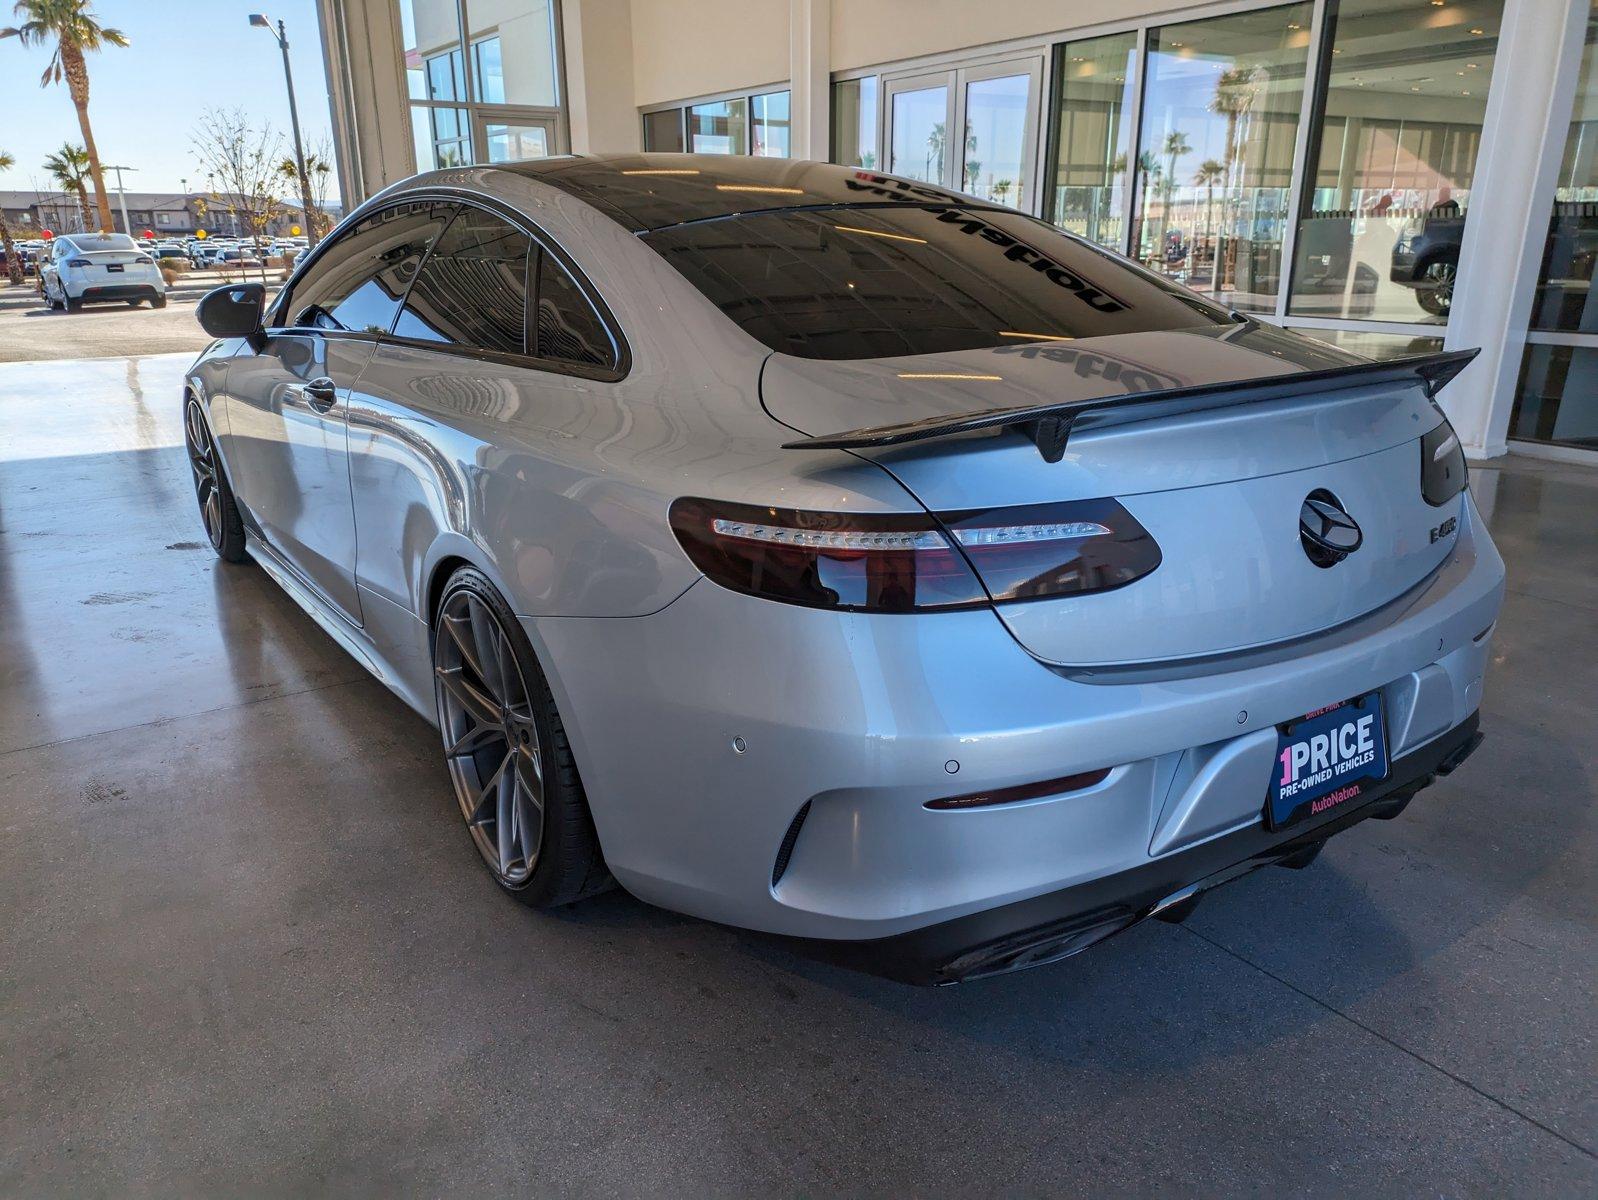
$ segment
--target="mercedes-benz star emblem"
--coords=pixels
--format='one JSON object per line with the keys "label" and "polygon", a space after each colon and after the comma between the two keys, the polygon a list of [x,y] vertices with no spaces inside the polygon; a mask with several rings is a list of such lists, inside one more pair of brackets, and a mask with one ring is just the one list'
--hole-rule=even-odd
{"label": "mercedes-benz star emblem", "polygon": [[1361,547],[1363,536],[1358,524],[1334,494],[1325,489],[1316,489],[1308,495],[1301,506],[1299,523],[1300,539],[1306,554],[1312,563],[1321,568],[1331,568]]}

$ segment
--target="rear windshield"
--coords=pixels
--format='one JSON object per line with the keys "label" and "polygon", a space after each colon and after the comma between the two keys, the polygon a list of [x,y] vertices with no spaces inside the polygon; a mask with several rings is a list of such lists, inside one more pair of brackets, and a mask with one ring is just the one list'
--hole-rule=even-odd
{"label": "rear windshield", "polygon": [[771,212],[682,224],[641,236],[740,327],[774,351],[816,359],[863,359],[940,353],[1051,339],[1067,339],[1231,324],[1228,311],[1024,215],[983,209],[896,206]]}
{"label": "rear windshield", "polygon": [[131,237],[125,234],[80,234],[72,236],[72,244],[85,252],[116,251],[127,251],[139,249]]}

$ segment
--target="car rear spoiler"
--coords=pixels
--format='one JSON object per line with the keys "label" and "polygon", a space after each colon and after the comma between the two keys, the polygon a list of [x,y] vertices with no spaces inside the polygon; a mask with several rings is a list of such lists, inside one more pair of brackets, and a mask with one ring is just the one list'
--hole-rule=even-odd
{"label": "car rear spoiler", "polygon": [[1370,386],[1419,382],[1430,400],[1478,355],[1478,348],[1369,363],[1361,363],[1313,371],[1010,408],[989,409],[800,439],[782,444],[785,449],[867,449],[888,447],[992,428],[1017,427],[1033,441],[1046,462],[1060,462],[1071,432],[1088,417],[1087,427],[1125,423],[1262,401]]}

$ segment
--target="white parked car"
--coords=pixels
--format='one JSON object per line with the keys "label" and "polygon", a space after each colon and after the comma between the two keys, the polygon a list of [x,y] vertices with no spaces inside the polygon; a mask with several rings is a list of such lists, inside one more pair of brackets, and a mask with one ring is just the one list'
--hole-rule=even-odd
{"label": "white parked car", "polygon": [[41,265],[41,285],[47,305],[75,312],[85,303],[123,301],[133,306],[146,299],[157,309],[166,306],[166,284],[154,259],[126,234],[79,233],[54,238],[47,258]]}

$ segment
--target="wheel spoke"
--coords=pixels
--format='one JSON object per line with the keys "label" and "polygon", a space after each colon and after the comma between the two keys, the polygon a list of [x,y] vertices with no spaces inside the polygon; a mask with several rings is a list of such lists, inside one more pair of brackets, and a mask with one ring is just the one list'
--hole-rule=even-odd
{"label": "wheel spoke", "polygon": [[443,618],[444,625],[467,666],[480,681],[486,681],[472,634],[470,621],[465,618],[446,614]]}
{"label": "wheel spoke", "polygon": [[213,541],[220,541],[222,529],[222,521],[219,492],[212,486],[205,497],[203,513],[204,523]]}
{"label": "wheel spoke", "polygon": [[471,825],[480,827],[496,820],[499,815],[499,784],[512,757],[508,752],[501,761],[499,766],[479,790],[469,821]]}
{"label": "wheel spoke", "polygon": [[445,689],[455,698],[470,719],[481,725],[499,727],[503,721],[502,707],[491,697],[467,680],[459,668],[440,668],[436,672]]}
{"label": "wheel spoke", "polygon": [[469,728],[446,748],[446,756],[452,758],[476,751],[486,742],[503,733],[497,725],[474,723],[469,724]]}
{"label": "wheel spoke", "polygon": [[499,635],[496,622],[477,599],[469,595],[467,599],[471,640],[474,646],[477,672],[484,686],[497,701],[503,702],[508,698],[505,690],[502,666],[498,658],[497,643]]}
{"label": "wheel spoke", "polygon": [[515,773],[505,770],[514,757],[514,750],[508,750],[506,755],[495,775],[496,832],[498,845],[499,865],[501,873],[508,874],[516,857],[515,853],[517,842],[515,794]]}
{"label": "wheel spoke", "polygon": [[515,777],[515,790],[518,809],[518,825],[524,860],[530,869],[536,861],[541,848],[544,808],[540,758],[537,750],[530,747],[520,747],[516,756]]}

